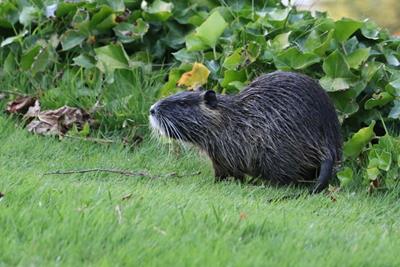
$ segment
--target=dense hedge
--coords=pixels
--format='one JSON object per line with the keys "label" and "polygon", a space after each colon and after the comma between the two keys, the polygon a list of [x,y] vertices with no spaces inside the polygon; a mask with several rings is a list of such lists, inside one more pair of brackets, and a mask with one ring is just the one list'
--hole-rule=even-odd
{"label": "dense hedge", "polygon": [[[107,84],[115,83],[115,71],[121,69],[129,71],[136,68],[170,68],[166,83],[158,92],[159,97],[180,90],[176,85],[183,73],[191,69],[194,62],[201,62],[211,72],[204,86],[225,93],[236,93],[258,74],[278,69],[303,72],[316,78],[333,99],[341,121],[345,138],[344,156],[347,162],[366,167],[360,170],[365,181],[375,186],[380,182],[386,186],[392,185],[399,179],[400,149],[399,139],[395,137],[400,117],[400,40],[370,21],[359,21],[345,18],[337,21],[320,12],[312,13],[283,5],[279,0],[261,1],[215,1],[211,0],[193,1],[144,1],[128,0],[87,2],[83,1],[54,2],[41,0],[13,0],[0,3],[0,29],[2,37],[0,52],[2,59],[2,76],[20,71],[28,75],[32,84],[50,69],[78,69],[84,73],[83,78],[93,83],[93,76]],[[343,185],[355,178],[354,168],[346,167],[338,175]]]}

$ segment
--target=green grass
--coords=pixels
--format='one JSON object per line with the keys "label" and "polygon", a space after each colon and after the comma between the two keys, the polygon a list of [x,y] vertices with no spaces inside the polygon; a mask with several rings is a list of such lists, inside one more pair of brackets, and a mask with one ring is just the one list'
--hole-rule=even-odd
{"label": "green grass", "polygon": [[[399,189],[385,194],[369,196],[363,191],[345,191],[338,193],[336,203],[324,194],[277,201],[269,201],[291,193],[305,192],[305,189],[261,187],[237,184],[232,182],[213,183],[211,164],[203,157],[194,152],[176,153],[165,145],[161,146],[151,141],[146,141],[134,151],[116,145],[108,147],[75,140],[59,140],[31,135],[16,127],[12,121],[0,115],[0,189],[5,195],[0,202],[0,266],[253,266],[399,266],[400,232],[400,216]],[[50,171],[93,167],[104,167],[146,171],[152,174],[164,174],[176,171],[182,175],[200,170],[202,175],[154,179],[99,173],[64,175],[41,175]],[[127,200],[122,198],[131,195]]]}
{"label": "green grass", "polygon": [[[137,68],[130,71],[124,70],[116,70],[114,74],[114,82],[110,84],[104,81],[104,77],[97,69],[87,70],[63,67],[62,71],[55,67],[40,75],[32,77],[30,73],[21,72],[16,75],[7,75],[0,73],[0,93],[4,90],[38,97],[42,111],[52,109],[57,109],[65,105],[73,107],[79,107],[89,112],[96,110],[92,115],[96,121],[99,129],[98,133],[109,138],[126,139],[130,140],[138,136],[143,136],[147,131],[148,110],[155,101],[159,89],[163,84],[163,79],[166,74],[167,70],[150,70],[143,68]],[[4,110],[4,103],[0,102],[0,110]],[[14,95],[6,99],[11,102]]]}

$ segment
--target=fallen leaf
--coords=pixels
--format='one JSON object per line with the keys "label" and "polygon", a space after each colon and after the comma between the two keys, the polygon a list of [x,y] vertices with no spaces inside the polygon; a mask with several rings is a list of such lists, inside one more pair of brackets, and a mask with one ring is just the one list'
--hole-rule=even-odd
{"label": "fallen leaf", "polygon": [[6,111],[10,113],[19,113],[23,114],[26,113],[29,108],[35,104],[36,98],[28,96],[23,96],[19,97],[13,101],[9,102],[7,105]]}
{"label": "fallen leaf", "polygon": [[248,216],[247,215],[245,212],[240,212],[240,216],[239,214],[240,218],[240,220],[244,220],[247,219]]}
{"label": "fallen leaf", "polygon": [[206,83],[207,83],[208,77],[210,73],[210,71],[203,64],[195,62],[193,66],[191,71],[184,73],[178,81],[178,86],[185,86],[192,90]]}
{"label": "fallen leaf", "polygon": [[337,200],[338,194],[340,190],[340,187],[336,187],[336,186],[329,185],[327,194],[329,198],[330,198],[332,202],[336,202]]}
{"label": "fallen leaf", "polygon": [[34,105],[29,107],[27,112],[25,113],[24,118],[30,118],[38,116],[38,115],[40,111],[41,110],[39,101],[37,100],[35,100]]}
{"label": "fallen leaf", "polygon": [[79,130],[83,128],[85,124],[92,125],[93,121],[88,113],[80,108],[76,108],[65,106],[55,110],[41,111],[39,104],[33,107],[29,110],[25,116],[25,118],[34,118],[27,126],[28,131],[36,134],[47,135],[57,135],[61,136],[68,132],[75,124]]}
{"label": "fallen leaf", "polygon": [[374,192],[374,191],[380,187],[380,183],[378,179],[375,179],[371,181],[369,185],[368,192],[370,194]]}

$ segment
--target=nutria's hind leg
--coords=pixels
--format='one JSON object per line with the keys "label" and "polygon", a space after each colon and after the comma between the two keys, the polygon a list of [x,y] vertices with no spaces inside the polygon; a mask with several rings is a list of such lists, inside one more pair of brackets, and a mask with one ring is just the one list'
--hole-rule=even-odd
{"label": "nutria's hind leg", "polygon": [[219,165],[219,164],[213,161],[213,166],[215,178],[215,181],[218,182],[224,181],[229,179],[229,177],[233,177],[234,179],[238,181],[243,182],[245,177],[243,173],[232,173]]}
{"label": "nutria's hind leg", "polygon": [[317,181],[314,187],[310,193],[313,194],[319,193],[328,186],[330,178],[331,178],[333,171],[333,160],[327,159],[329,160],[323,160],[321,163],[319,177],[318,175]]}
{"label": "nutria's hind leg", "polygon": [[223,181],[227,179],[229,175],[229,173],[217,163],[214,161],[212,161],[213,165],[215,180],[217,182]]}

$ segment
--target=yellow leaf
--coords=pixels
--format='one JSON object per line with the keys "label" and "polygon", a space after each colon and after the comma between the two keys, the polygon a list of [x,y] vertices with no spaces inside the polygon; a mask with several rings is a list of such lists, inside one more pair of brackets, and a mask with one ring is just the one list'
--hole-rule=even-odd
{"label": "yellow leaf", "polygon": [[203,64],[195,62],[193,66],[192,70],[183,74],[182,75],[178,82],[178,86],[185,86],[189,88],[187,89],[193,89],[206,83],[210,72]]}

